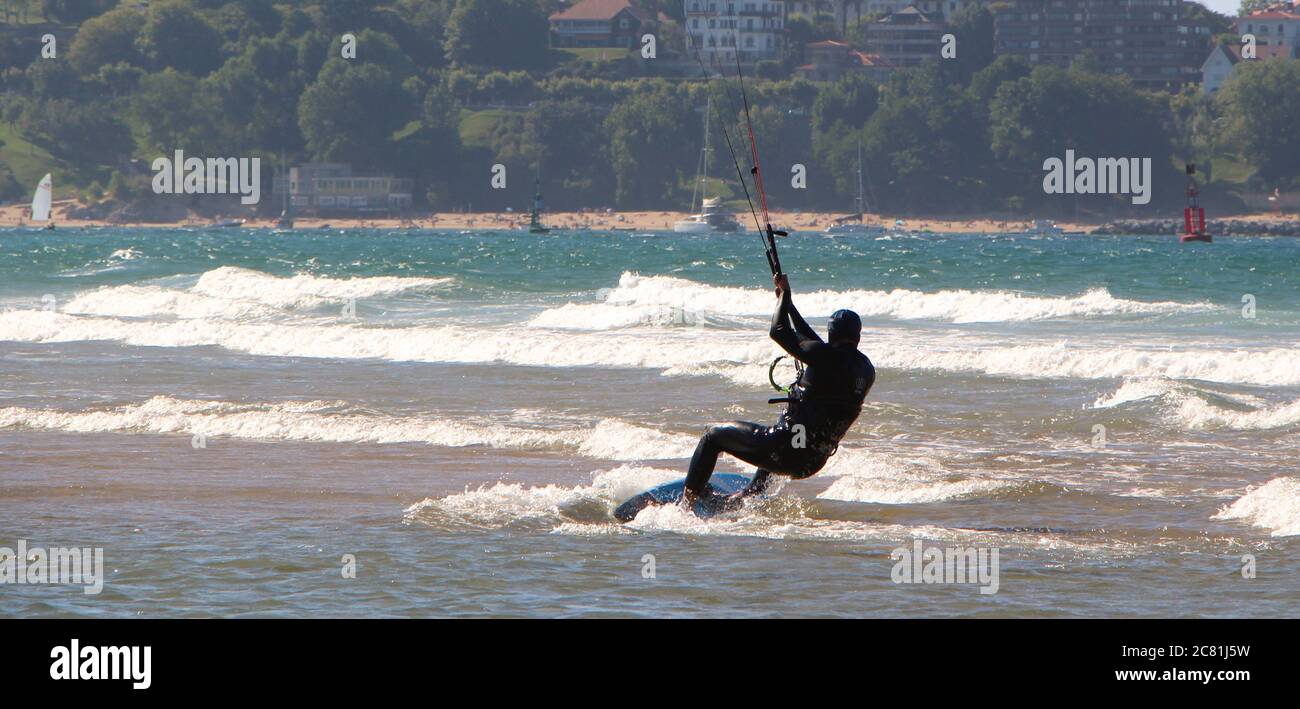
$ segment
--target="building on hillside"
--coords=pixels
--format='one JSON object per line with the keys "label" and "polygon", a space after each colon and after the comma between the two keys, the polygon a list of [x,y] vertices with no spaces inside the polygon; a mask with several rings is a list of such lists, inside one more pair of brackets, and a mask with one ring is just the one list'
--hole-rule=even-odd
{"label": "building on hillside", "polygon": [[825,40],[805,45],[805,59],[807,63],[798,67],[794,71],[797,76],[813,81],[836,81],[845,75],[851,73],[860,73],[875,83],[882,83],[893,68],[882,56],[854,50],[846,43],[833,40]]}
{"label": "building on hillside", "polygon": [[863,16],[880,16],[896,12],[910,6],[914,6],[919,10],[932,17],[942,16],[946,20],[950,20],[956,13],[967,5],[990,4],[991,0],[857,0],[835,0],[835,2],[847,4],[845,11],[850,17],[857,16],[853,13],[860,11]]}
{"label": "building on hillside", "polygon": [[946,26],[941,15],[931,16],[911,5],[892,13],[862,28],[862,38],[867,53],[879,55],[885,62],[895,67],[909,67],[916,66],[927,60],[937,60]]}
{"label": "building on hillside", "polygon": [[779,58],[784,38],[785,3],[781,0],[686,0],[686,18],[687,52],[700,52],[700,58],[707,66],[722,68],[735,63],[738,52],[741,63],[751,63]]}
{"label": "building on hillside", "polygon": [[1300,58],[1300,2],[1272,5],[1239,18],[1236,23],[1237,31],[1242,34],[1253,34],[1256,40],[1256,58],[1262,60]]}
{"label": "building on hillside", "polygon": [[787,4],[789,16],[800,15],[811,19],[820,13],[833,16],[842,35],[847,37],[851,29],[877,18],[896,12],[912,5],[928,16],[950,20],[956,12],[968,5],[988,4],[997,0],[821,0],[817,2],[798,0],[790,0]]}
{"label": "building on hillside", "polygon": [[593,47],[633,48],[639,46],[642,34],[657,28],[657,20],[653,13],[631,5],[627,0],[580,0],[564,10],[549,16],[551,47]]}
{"label": "building on hillside", "polygon": [[1208,94],[1214,94],[1231,75],[1240,59],[1239,48],[1234,45],[1216,45],[1202,65],[1202,90]]}
{"label": "building on hillside", "polygon": [[[351,166],[343,163],[309,163],[290,168],[288,177],[289,201],[296,214],[375,214],[399,212],[410,207],[412,203],[413,180],[386,176],[353,176]],[[274,204],[278,207],[283,199],[284,180],[276,178],[273,191]]]}
{"label": "building on hillside", "polygon": [[1104,72],[1127,75],[1139,88],[1177,90],[1189,83],[1201,83],[1201,67],[1212,40],[1209,26],[1190,17],[1191,3],[1184,0],[1004,0],[989,6],[995,17],[995,43],[997,53],[1022,56],[1032,63],[1046,63],[1067,67],[1083,54],[1091,54]]}

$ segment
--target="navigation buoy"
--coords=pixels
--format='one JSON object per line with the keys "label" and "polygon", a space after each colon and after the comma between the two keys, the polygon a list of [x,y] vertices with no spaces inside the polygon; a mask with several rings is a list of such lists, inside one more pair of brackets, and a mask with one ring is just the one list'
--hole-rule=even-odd
{"label": "navigation buoy", "polygon": [[1180,238],[1181,243],[1192,241],[1212,242],[1212,237],[1206,230],[1205,213],[1198,200],[1199,192],[1195,179],[1195,165],[1190,163],[1185,166],[1188,177],[1188,186],[1186,192],[1188,203],[1184,210],[1184,231]]}

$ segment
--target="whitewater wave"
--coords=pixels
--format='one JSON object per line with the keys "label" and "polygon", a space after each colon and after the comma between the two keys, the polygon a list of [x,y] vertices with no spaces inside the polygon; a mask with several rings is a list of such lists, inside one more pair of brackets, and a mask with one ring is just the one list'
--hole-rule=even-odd
{"label": "whitewater wave", "polygon": [[375,277],[332,278],[302,274],[281,277],[245,268],[226,266],[203,273],[189,289],[157,284],[110,286],[79,294],[61,309],[65,313],[122,317],[166,316],[184,318],[207,318],[240,319],[271,316],[288,311],[306,311],[359,299],[393,297],[409,294],[425,294],[445,288],[455,281],[451,278]]}
{"label": "whitewater wave", "polygon": [[489,330],[460,326],[375,327],[353,322],[309,323],[259,323],[196,319],[162,322],[123,320],[35,310],[0,311],[0,339],[29,342],[114,341],[135,346],[183,347],[216,346],[255,355],[456,363],[500,363],[546,367],[592,366],[665,369],[688,362],[717,361],[757,364],[770,360],[775,346],[742,333],[720,338],[696,333],[667,336],[651,333],[609,333],[577,340],[573,335],[532,331],[523,336],[514,329]]}
{"label": "whitewater wave", "polygon": [[[822,290],[798,294],[801,312],[807,317],[823,317],[840,308],[851,308],[863,316],[907,320],[936,320],[960,323],[1029,321],[1049,319],[1149,315],[1209,311],[1218,308],[1205,303],[1143,302],[1116,298],[1101,287],[1070,297],[1033,296],[1007,291],[943,290],[931,293],[908,290]],[[602,330],[641,325],[711,324],[710,318],[763,317],[771,312],[772,296],[766,289],[714,286],[670,276],[645,276],[625,271],[616,288],[596,293],[601,303],[570,304],[541,313],[532,323],[539,326],[592,330]]]}
{"label": "whitewater wave", "polygon": [[647,489],[682,477],[680,471],[624,464],[611,470],[596,471],[589,485],[564,486],[555,484],[532,486],[516,482],[499,482],[440,497],[428,497],[405,508],[403,521],[441,529],[479,529],[524,528],[571,536],[591,536],[669,533],[696,536],[753,537],[765,539],[896,543],[917,538],[985,545],[1008,545],[1109,555],[1126,552],[1125,545],[1111,541],[1072,540],[1036,532],[981,530],[871,522],[823,517],[816,502],[788,493],[778,484],[765,497],[749,499],[739,509],[703,519],[675,505],[646,507],[630,523],[616,524],[611,516],[614,508],[624,500]]}
{"label": "whitewater wave", "polygon": [[[1242,430],[1260,430],[1283,429],[1300,425],[1300,400],[1272,405],[1255,396],[1208,391],[1196,386],[1165,379],[1140,379],[1125,381],[1115,393],[1099,398],[1094,404],[1094,408],[1112,408],[1143,401],[1152,401],[1163,409],[1166,419],[1173,425],[1189,430],[1221,429]],[[1219,405],[1216,401],[1221,401],[1231,406]]]}
{"label": "whitewater wave", "polygon": [[[405,509],[404,520],[439,528],[499,528],[521,526],[538,528],[559,534],[582,536],[666,531],[694,535],[752,536],[779,539],[878,539],[886,535],[905,536],[902,527],[846,521],[814,519],[808,515],[808,502],[774,492],[764,499],[752,500],[738,510],[704,520],[674,505],[645,508],[634,520],[624,525],[613,522],[612,511],[618,503],[649,488],[680,478],[681,472],[641,466],[626,465],[595,473],[591,484],[568,487],[557,485],[534,486],[502,481],[438,498],[426,498]],[[943,535],[946,530],[932,528],[933,535]]]}
{"label": "whitewater wave", "polygon": [[[779,351],[774,344],[748,332],[693,329],[672,333],[643,330],[582,334],[511,328],[489,329],[453,325],[385,327],[350,321],[274,322],[237,322],[199,318],[170,321],[128,320],[35,310],[0,311],[0,340],[31,342],[113,341],[134,346],[180,347],[215,346],[252,355],[474,364],[497,363],[542,367],[658,368],[666,376],[720,376],[746,385],[765,386],[767,364]],[[1066,343],[1005,345],[968,338],[954,343],[940,337],[879,333],[867,349],[879,370],[916,371],[934,370],[1029,379],[1094,379],[1165,378],[1266,386],[1300,386],[1300,350],[1289,348],[1252,350],[1190,345],[1181,350]]]}
{"label": "whitewater wave", "polygon": [[1300,350],[1292,348],[1256,349],[1225,349],[1194,345],[1182,350],[1096,345],[1082,346],[1059,342],[1054,344],[1036,344],[982,347],[977,349],[939,348],[908,346],[881,349],[879,356],[872,356],[878,367],[917,370],[933,369],[1019,378],[1091,379],[1158,378],[1200,380],[1223,383],[1268,386],[1300,386]]}
{"label": "whitewater wave", "polygon": [[835,476],[834,482],[816,497],[820,499],[883,504],[918,504],[981,496],[1020,486],[1022,481],[977,478],[961,476],[945,470],[940,461],[930,457],[914,456],[904,459],[878,451],[841,450],[822,471],[821,476]]}
{"label": "whitewater wave", "polygon": [[1244,520],[1256,527],[1270,530],[1271,536],[1300,536],[1300,479],[1289,477],[1276,478],[1261,486],[1250,490],[1239,499],[1221,509],[1211,519],[1226,520]]}
{"label": "whitewater wave", "polygon": [[0,408],[0,429],[12,427],[82,433],[114,432],[201,435],[242,439],[350,443],[423,443],[443,447],[487,446],[496,448],[566,450],[587,457],[612,460],[644,460],[688,457],[696,444],[692,436],[666,433],[611,419],[601,420],[586,428],[544,429],[467,419],[438,419],[350,413],[351,407],[340,401],[296,401],[270,404],[196,400],[156,396],[144,402],[100,410],[70,411],[16,407]]}

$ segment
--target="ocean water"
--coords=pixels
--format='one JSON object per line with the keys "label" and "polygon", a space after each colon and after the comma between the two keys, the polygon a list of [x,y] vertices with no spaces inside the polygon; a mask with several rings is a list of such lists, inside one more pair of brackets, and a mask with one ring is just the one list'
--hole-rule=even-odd
{"label": "ocean water", "polygon": [[[698,435],[715,420],[775,420],[766,366],[778,352],[765,333],[774,300],[758,237],[564,232],[542,237],[506,232],[162,230],[0,231],[0,545],[102,547],[107,579],[97,596],[68,585],[0,585],[4,616],[640,616],[1124,616],[1297,616],[1300,597],[1300,240],[1257,238],[1180,246],[1173,237],[1047,237],[992,235],[793,236],[780,243],[797,304],[818,329],[837,307],[857,309],[879,378],[861,417],[826,469],[722,516],[702,521],[674,507],[647,510],[626,526],[612,520],[612,508],[637,491],[681,476]],[[998,550],[997,593],[968,584],[895,583],[892,550],[928,547]],[[344,578],[344,556],[355,559],[355,578]],[[751,472],[726,458],[719,470]]]}

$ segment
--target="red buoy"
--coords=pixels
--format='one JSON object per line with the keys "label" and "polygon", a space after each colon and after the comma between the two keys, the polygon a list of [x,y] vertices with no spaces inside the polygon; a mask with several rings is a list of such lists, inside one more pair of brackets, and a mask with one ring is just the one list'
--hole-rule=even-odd
{"label": "red buoy", "polygon": [[1198,241],[1205,242],[1212,242],[1212,237],[1206,230],[1205,213],[1198,200],[1199,193],[1194,176],[1195,172],[1195,165],[1190,163],[1185,166],[1188,177],[1188,185],[1186,193],[1188,199],[1188,203],[1184,210],[1184,231],[1180,238],[1180,242]]}

